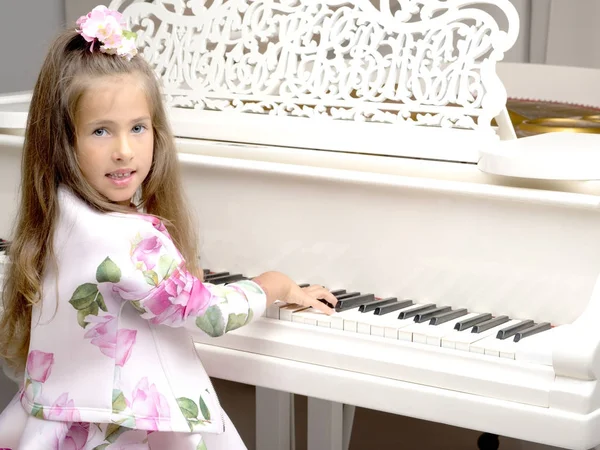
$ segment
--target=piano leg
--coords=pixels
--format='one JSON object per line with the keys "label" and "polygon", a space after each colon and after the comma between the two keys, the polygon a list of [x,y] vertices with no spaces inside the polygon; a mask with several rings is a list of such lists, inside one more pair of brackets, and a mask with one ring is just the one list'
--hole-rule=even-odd
{"label": "piano leg", "polygon": [[343,404],[311,397],[307,398],[307,450],[343,450]]}
{"label": "piano leg", "polygon": [[343,450],[349,450],[349,446],[351,438],[352,429],[355,412],[356,406],[343,404],[343,437]]}
{"label": "piano leg", "polygon": [[349,405],[308,397],[307,440],[307,450],[348,450],[350,442],[355,410],[355,406]]}
{"label": "piano leg", "polygon": [[256,449],[283,450],[293,450],[295,447],[295,440],[293,416],[293,398],[291,393],[284,392],[256,386]]}

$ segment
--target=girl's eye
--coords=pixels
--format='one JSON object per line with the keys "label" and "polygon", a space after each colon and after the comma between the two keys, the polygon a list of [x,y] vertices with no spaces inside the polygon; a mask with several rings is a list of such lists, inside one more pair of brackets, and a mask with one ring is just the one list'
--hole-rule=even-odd
{"label": "girl's eye", "polygon": [[98,129],[93,132],[93,134],[96,136],[101,137],[105,135],[106,131],[105,129]]}
{"label": "girl's eye", "polygon": [[132,131],[137,134],[142,133],[146,128],[145,126],[141,125],[137,125],[132,128]]}

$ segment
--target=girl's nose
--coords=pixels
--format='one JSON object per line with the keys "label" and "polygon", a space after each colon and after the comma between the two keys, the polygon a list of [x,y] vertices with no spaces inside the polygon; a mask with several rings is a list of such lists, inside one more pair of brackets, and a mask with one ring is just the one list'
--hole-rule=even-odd
{"label": "girl's nose", "polygon": [[125,137],[119,140],[118,145],[113,154],[114,159],[118,161],[129,161],[133,158],[134,154],[132,147],[129,142],[128,138]]}

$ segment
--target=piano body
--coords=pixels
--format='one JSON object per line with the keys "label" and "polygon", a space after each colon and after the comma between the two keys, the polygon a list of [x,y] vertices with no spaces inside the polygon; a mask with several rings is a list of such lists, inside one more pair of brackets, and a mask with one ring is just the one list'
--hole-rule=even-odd
{"label": "piano body", "polygon": [[[357,311],[359,305],[329,317],[276,304],[257,322],[218,339],[195,336],[198,351],[210,376],[281,391],[270,406],[271,429],[284,430],[261,448],[290,448],[285,432],[290,392],[315,399],[314,413],[330,417],[320,424],[309,417],[309,431],[328,426],[327,445],[309,436],[309,448],[332,449],[347,446],[350,415],[342,416],[344,403],[571,449],[589,449],[600,444],[600,331],[600,242],[599,187],[593,170],[595,135],[551,134],[516,139],[505,108],[506,93],[495,66],[516,39],[519,18],[508,0],[477,2],[500,10],[507,25],[503,29],[490,14],[465,0],[413,2],[323,1],[154,1],[113,1],[136,26],[142,51],[161,77],[178,145],[187,193],[199,222],[202,266],[251,276],[272,268],[287,273],[297,281],[414,303],[384,315]],[[0,237],[9,236],[17,191],[27,92],[0,98],[0,197],[6,213],[0,218]],[[398,316],[427,304],[448,307],[441,326]],[[455,330],[455,324],[483,314],[500,322],[478,322],[487,331]],[[498,339],[495,332],[519,325],[522,339]],[[575,159],[564,158],[565,147],[582,149]],[[500,175],[500,170],[520,172],[520,177]],[[549,157],[540,159],[539,148],[548,148]],[[541,333],[524,332],[540,324]]]}

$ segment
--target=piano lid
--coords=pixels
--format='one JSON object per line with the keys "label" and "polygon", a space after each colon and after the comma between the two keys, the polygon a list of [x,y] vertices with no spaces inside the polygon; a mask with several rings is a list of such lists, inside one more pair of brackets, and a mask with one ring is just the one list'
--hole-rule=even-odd
{"label": "piano lid", "polygon": [[[476,163],[480,149],[499,139],[491,121],[504,111],[506,92],[496,72],[496,64],[515,42],[519,27],[518,13],[509,0],[457,0],[452,2],[324,1],[316,2],[303,0],[267,2],[233,0],[226,2],[187,2],[180,0],[113,0],[110,6],[121,10],[138,34],[138,46],[161,79],[176,135],[183,137],[338,151],[378,154]],[[500,21],[486,11],[486,7],[499,11]]]}

